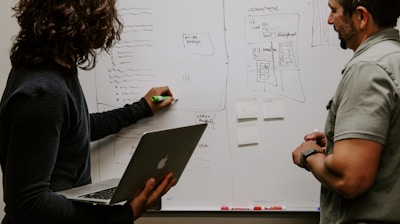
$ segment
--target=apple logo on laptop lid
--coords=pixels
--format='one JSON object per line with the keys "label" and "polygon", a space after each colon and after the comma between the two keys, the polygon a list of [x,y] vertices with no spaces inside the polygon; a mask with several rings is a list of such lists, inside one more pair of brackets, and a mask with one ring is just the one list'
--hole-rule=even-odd
{"label": "apple logo on laptop lid", "polygon": [[164,155],[166,156],[160,160],[157,166],[157,170],[158,168],[159,170],[164,168],[168,159],[168,155]]}

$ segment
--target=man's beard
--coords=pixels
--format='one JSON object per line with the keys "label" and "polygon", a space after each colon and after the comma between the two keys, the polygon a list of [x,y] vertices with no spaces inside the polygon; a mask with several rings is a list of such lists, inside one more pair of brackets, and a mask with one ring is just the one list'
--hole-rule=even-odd
{"label": "man's beard", "polygon": [[339,38],[340,40],[340,47],[345,50],[347,49],[347,44],[346,40],[342,39],[344,38]]}
{"label": "man's beard", "polygon": [[352,22],[350,22],[347,27],[342,27],[342,29],[338,30],[335,26],[335,31],[338,32],[338,37],[340,41],[340,46],[341,48],[346,50],[348,47],[347,41],[356,36],[356,32],[354,26]]}

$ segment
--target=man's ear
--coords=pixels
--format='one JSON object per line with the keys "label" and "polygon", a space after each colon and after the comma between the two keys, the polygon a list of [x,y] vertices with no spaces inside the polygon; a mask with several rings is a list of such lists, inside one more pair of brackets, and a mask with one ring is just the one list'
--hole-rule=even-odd
{"label": "man's ear", "polygon": [[360,29],[365,29],[367,25],[370,21],[370,15],[368,11],[365,7],[361,6],[358,6],[356,9],[356,15],[357,13]]}

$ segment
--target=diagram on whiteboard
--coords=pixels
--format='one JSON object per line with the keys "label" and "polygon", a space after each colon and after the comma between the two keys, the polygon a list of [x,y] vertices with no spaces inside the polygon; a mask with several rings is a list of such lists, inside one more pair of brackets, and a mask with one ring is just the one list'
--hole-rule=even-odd
{"label": "diagram on whiteboard", "polygon": [[[120,15],[124,28],[121,39],[108,54],[102,54],[96,69],[96,97],[98,110],[101,111],[119,107],[139,100],[151,87],[167,85],[179,100],[168,108],[169,113],[165,113],[161,118],[143,120],[140,124],[125,128],[115,135],[99,142],[101,164],[99,173],[100,178],[106,178],[118,175],[128,163],[135,150],[142,133],[151,130],[179,126],[183,124],[208,123],[208,130],[211,136],[200,141],[195,152],[182,177],[179,184],[170,191],[163,203],[164,208],[186,202],[193,195],[190,190],[196,182],[192,179],[199,175],[204,177],[211,171],[225,177],[218,180],[222,183],[231,181],[231,175],[225,175],[231,171],[229,165],[224,169],[215,169],[220,163],[220,158],[225,158],[230,149],[218,150],[211,150],[221,147],[214,143],[216,137],[226,142],[223,137],[226,118],[218,115],[226,109],[226,94],[229,66],[225,40],[224,8],[223,1],[209,0],[190,0],[186,1],[172,0],[156,0],[152,1],[134,0],[119,0],[118,5]],[[222,194],[216,192],[210,194],[210,198],[216,198]],[[200,194],[195,196],[194,201],[202,198]],[[202,191],[207,192],[212,190],[203,187]],[[230,191],[226,191],[224,197],[228,197]]]}
{"label": "diagram on whiteboard", "polygon": [[[320,0],[258,0],[236,1],[214,0],[118,0],[119,15],[124,26],[120,41],[108,52],[100,55],[95,74],[95,98],[98,111],[116,108],[139,100],[151,87],[167,85],[179,100],[164,111],[125,128],[116,134],[98,142],[99,180],[119,176],[135,151],[141,135],[150,130],[165,129],[197,123],[209,123],[206,130],[177,185],[163,197],[163,210],[213,210],[224,204],[244,206],[255,203],[278,203],[294,210],[314,210],[318,201],[319,185],[304,181],[308,176],[298,173],[290,158],[290,151],[301,139],[308,125],[319,126],[325,119],[324,115],[315,114],[325,102],[325,96],[318,97],[328,88],[329,70],[314,61],[319,60],[316,55],[330,43],[323,30],[327,29],[320,20],[323,16],[322,7]],[[302,194],[298,194],[297,188],[302,189]]]}
{"label": "diagram on whiteboard", "polygon": [[305,99],[300,76],[300,70],[298,66],[297,59],[298,30],[299,18],[299,14],[274,14],[262,16],[248,16],[246,24],[247,58],[248,84],[250,89],[257,91],[272,92],[303,103]]}
{"label": "diagram on whiteboard", "polygon": [[[147,92],[151,87],[168,85],[179,100],[179,104],[173,107],[180,110],[195,111],[217,111],[223,109],[226,97],[227,63],[222,15],[221,2],[203,1],[190,1],[186,3],[176,2],[182,6],[180,10],[176,8],[171,9],[175,1],[119,1],[119,11],[124,24],[124,29],[120,42],[115,45],[110,54],[103,54],[102,63],[97,68],[99,72],[96,78],[97,86],[101,86],[97,93],[99,107],[118,107],[137,100]],[[205,20],[201,8],[207,9],[209,5],[214,5],[214,10],[209,11],[209,16],[214,16],[213,20]],[[214,96],[205,100],[205,96]],[[208,90],[204,94],[204,89]]]}

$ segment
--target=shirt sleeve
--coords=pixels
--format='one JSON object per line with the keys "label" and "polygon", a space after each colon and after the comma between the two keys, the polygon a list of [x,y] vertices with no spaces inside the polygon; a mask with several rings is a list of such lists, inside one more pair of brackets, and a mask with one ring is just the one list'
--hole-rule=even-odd
{"label": "shirt sleeve", "polygon": [[114,134],[121,130],[122,128],[130,125],[135,123],[139,120],[143,118],[148,117],[153,115],[151,110],[145,99],[141,98],[139,101],[132,104],[128,104],[121,108],[115,109],[110,111],[98,113],[94,113],[90,114],[91,140],[92,141],[98,140],[111,134]]}
{"label": "shirt sleeve", "polygon": [[90,224],[107,223],[111,224],[118,223],[133,223],[133,211],[128,205],[105,206],[73,202],[53,192],[50,185],[53,171],[57,162],[58,150],[61,139],[61,131],[64,122],[65,96],[57,90],[50,90],[36,89],[28,93],[17,93],[10,97],[6,107],[7,119],[8,151],[6,155],[7,161],[3,168],[4,199],[6,203],[6,217],[4,223],[61,223],[75,223]]}
{"label": "shirt sleeve", "polygon": [[360,138],[378,142],[384,144],[388,133],[391,117],[391,112],[395,106],[396,96],[395,86],[389,76],[382,67],[373,62],[359,62],[351,66],[344,75],[342,84],[337,91],[339,92],[337,101],[339,102],[335,127],[335,141],[343,139],[354,138]]}

